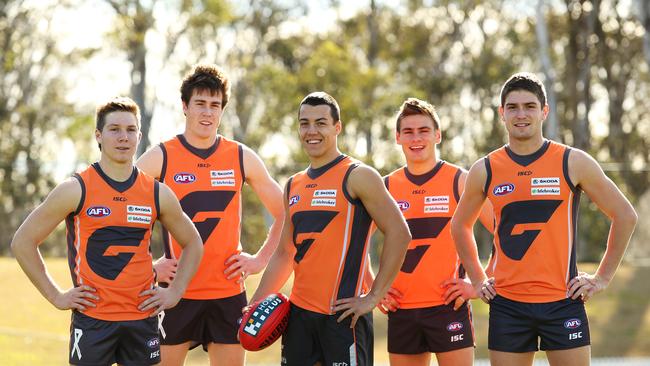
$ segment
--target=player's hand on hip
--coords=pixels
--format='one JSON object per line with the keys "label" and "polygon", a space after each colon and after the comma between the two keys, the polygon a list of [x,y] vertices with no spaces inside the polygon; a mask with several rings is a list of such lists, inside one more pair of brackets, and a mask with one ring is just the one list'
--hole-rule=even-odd
{"label": "player's hand on hip", "polygon": [[245,252],[241,252],[228,258],[225,263],[226,267],[224,273],[227,277],[228,280],[235,279],[237,283],[242,283],[250,275],[260,273],[266,264],[262,259],[257,256],[252,255]]}
{"label": "player's hand on hip", "polygon": [[156,316],[164,310],[174,307],[180,300],[182,294],[178,293],[171,288],[164,288],[156,286],[151,289],[145,290],[138,295],[141,297],[147,297],[138,307],[139,311],[147,312],[152,311],[150,317]]}
{"label": "player's hand on hip", "polygon": [[477,291],[467,279],[453,278],[447,280],[442,283],[441,287],[446,288],[444,295],[445,304],[448,304],[454,301],[454,310],[458,310],[463,304],[470,299],[479,298]]}
{"label": "player's hand on hip", "polygon": [[96,307],[95,302],[99,300],[99,297],[95,294],[96,290],[88,285],[83,285],[74,287],[64,292],[60,292],[53,300],[52,303],[57,309],[64,310],[74,309],[83,312],[89,307]]}
{"label": "player's hand on hip", "polygon": [[579,272],[578,276],[574,277],[569,283],[567,296],[575,300],[580,298],[585,302],[587,301],[596,294],[602,291],[607,287],[608,283],[605,279],[597,275],[593,275],[583,272]]}
{"label": "player's hand on hip", "polygon": [[337,300],[333,309],[336,312],[343,311],[343,312],[336,321],[339,323],[349,316],[352,316],[350,328],[354,328],[359,317],[373,310],[378,302],[371,295],[364,295],[366,296],[361,296],[342,299]]}
{"label": "player's hand on hip", "polygon": [[473,287],[474,288],[479,298],[486,303],[488,303],[497,295],[494,285],[494,278],[489,278]]}
{"label": "player's hand on hip", "polygon": [[176,275],[178,260],[171,258],[161,257],[154,263],[154,267],[156,274],[156,278],[157,282],[171,283]]}
{"label": "player's hand on hip", "polygon": [[393,312],[400,308],[400,304],[399,300],[403,297],[403,294],[396,289],[391,287],[386,294],[382,300],[377,304],[377,308],[384,314],[388,314],[388,311]]}

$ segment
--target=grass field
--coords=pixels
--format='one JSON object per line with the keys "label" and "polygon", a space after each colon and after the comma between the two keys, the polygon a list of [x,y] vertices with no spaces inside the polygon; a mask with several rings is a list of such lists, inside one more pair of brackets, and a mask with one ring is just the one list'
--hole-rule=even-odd
{"label": "grass field", "polygon": [[[12,258],[0,258],[0,348],[0,365],[7,366],[42,365],[67,365],[68,332],[71,313],[57,310],[41,297]],[[616,356],[635,357],[650,357],[650,268],[623,266],[606,292],[594,297],[587,305],[592,335],[593,357],[609,357]],[[487,358],[487,306],[479,301],[473,303],[477,343],[476,358]],[[386,317],[375,311],[375,360],[377,364],[387,363],[385,335],[386,331]],[[279,342],[268,349],[247,355],[247,364],[279,364]],[[70,285],[71,281],[66,261],[62,259],[47,259],[47,264],[52,275],[62,287]],[[207,356],[198,348],[189,353],[187,365],[207,365]],[[251,276],[247,282],[249,295],[253,292],[260,276]],[[594,265],[584,264],[578,268],[590,272],[594,270]]]}

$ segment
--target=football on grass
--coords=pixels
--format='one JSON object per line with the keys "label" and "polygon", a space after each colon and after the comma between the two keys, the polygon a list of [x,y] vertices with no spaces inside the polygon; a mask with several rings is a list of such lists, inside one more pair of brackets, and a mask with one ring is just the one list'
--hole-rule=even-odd
{"label": "football on grass", "polygon": [[243,315],[239,329],[238,334],[240,342],[244,349],[251,351],[256,351],[261,350],[269,346],[281,337],[288,324],[288,320],[290,305],[288,298],[283,293],[276,293],[270,295],[263,299],[252,304],[250,310]]}

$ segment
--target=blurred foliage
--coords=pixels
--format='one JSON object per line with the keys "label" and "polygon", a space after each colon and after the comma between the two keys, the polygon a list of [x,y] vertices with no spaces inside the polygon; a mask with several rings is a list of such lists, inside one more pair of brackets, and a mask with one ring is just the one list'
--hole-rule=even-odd
{"label": "blurred foliage", "polygon": [[[115,9],[115,31],[106,36],[133,66],[132,82],[144,96],[150,112],[159,102],[155,93],[156,73],[167,70],[181,77],[195,62],[214,62],[224,66],[232,78],[232,96],[220,132],[245,143],[261,153],[272,175],[283,185],[288,176],[308,165],[296,137],[295,125],[298,103],[310,91],[323,90],[333,95],[341,106],[344,131],[340,138],[340,150],[371,164],[384,175],[404,163],[394,141],[394,114],[406,96],[418,97],[435,103],[442,120],[443,138],[439,153],[443,159],[468,167],[483,155],[507,142],[497,114],[499,89],[506,78],[516,71],[527,70],[542,74],[535,25],[538,20],[532,7],[513,0],[414,0],[395,2],[370,0],[354,14],[343,16],[338,1],[320,2],[333,7],[316,15],[300,1],[272,0],[235,2],[223,0],[179,0],[166,2],[125,0],[103,0]],[[644,42],[649,43],[649,22],[637,8],[645,9],[643,0],[565,0],[548,3],[544,17],[549,33],[549,56],[555,71],[556,104],[560,141],[585,150],[594,156],[634,204],[649,189],[650,118],[646,100],[650,93],[649,52],[644,53]],[[32,119],[53,136],[83,133],[75,129],[60,130],[61,126],[72,126],[85,118],[63,103],[55,103],[70,87],[54,82],[27,78],[36,96],[54,94],[53,99],[41,104]],[[586,199],[582,199],[580,218],[579,260],[598,260],[603,253],[609,225],[605,217]],[[255,196],[245,191],[242,242],[253,253],[266,236],[264,210]],[[25,192],[23,183],[2,193],[5,213],[11,211],[6,202],[20,198],[20,213],[30,209],[52,185],[50,172],[32,169],[33,182],[41,182],[42,189]],[[28,13],[22,1],[9,1],[0,17],[1,41],[6,39],[8,23],[46,18],[46,13]],[[48,57],[57,58],[56,38],[35,32],[21,36],[37,47],[49,47]],[[0,98],[0,127],[19,117],[5,117],[6,113],[30,115],[24,108]],[[3,131],[2,149],[26,149],[16,132]],[[23,53],[0,48],[7,75],[17,71],[11,60]],[[0,92],[15,94],[14,78],[0,76]],[[143,71],[141,62],[150,63],[156,57],[163,58],[154,74]],[[38,165],[51,160],[51,156],[33,150],[33,162]],[[21,165],[19,155],[2,152],[1,161]],[[481,255],[489,254],[489,236],[478,230],[482,245]],[[17,220],[2,220],[3,233],[14,231]],[[41,149],[50,145],[34,137],[31,149]],[[58,59],[62,62],[82,64],[86,58]],[[144,17],[141,26],[136,29],[138,17]],[[56,108],[55,112],[44,112],[42,108]],[[320,17],[328,22],[313,22]],[[89,153],[80,148],[80,156]]]}

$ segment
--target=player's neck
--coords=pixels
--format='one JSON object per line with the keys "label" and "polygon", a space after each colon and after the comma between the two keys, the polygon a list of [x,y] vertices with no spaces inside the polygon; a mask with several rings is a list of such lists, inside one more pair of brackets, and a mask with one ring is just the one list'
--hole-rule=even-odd
{"label": "player's neck", "polygon": [[115,181],[119,182],[123,182],[128,180],[131,176],[133,172],[133,162],[131,161],[123,163],[114,161],[104,157],[101,157],[98,163],[102,170],[107,176]]}
{"label": "player's neck", "polygon": [[313,170],[321,167],[331,162],[335,159],[342,154],[337,147],[320,156],[316,157],[310,156],[310,166]]}
{"label": "player's neck", "polygon": [[206,138],[200,137],[186,131],[183,134],[183,135],[188,143],[192,146],[199,149],[207,149],[213,146],[218,136],[218,133],[216,133],[212,136]]}
{"label": "player's neck", "polygon": [[534,153],[540,149],[544,143],[545,140],[541,134],[532,138],[526,139],[521,139],[509,138],[508,145],[511,151],[518,155],[529,155]]}
{"label": "player's neck", "polygon": [[439,161],[436,155],[431,158],[421,162],[411,161],[407,160],[407,168],[410,173],[414,175],[421,175],[430,172],[436,165]]}

